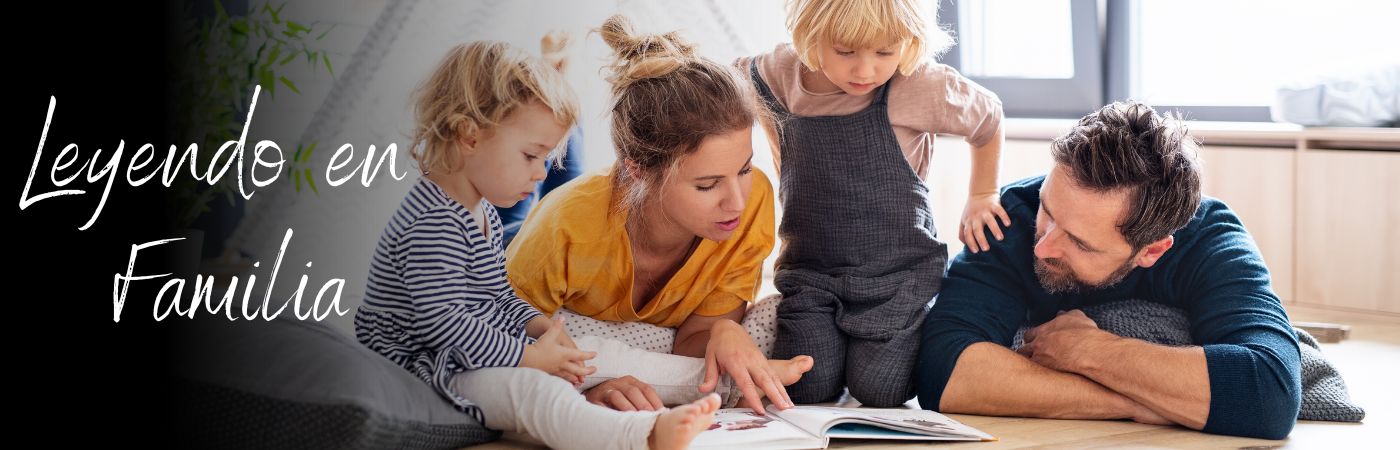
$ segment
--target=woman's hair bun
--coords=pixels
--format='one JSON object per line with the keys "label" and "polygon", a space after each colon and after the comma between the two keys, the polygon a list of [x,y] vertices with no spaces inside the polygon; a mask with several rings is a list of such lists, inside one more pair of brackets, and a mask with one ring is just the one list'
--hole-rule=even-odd
{"label": "woman's hair bun", "polygon": [[607,78],[616,92],[638,81],[666,76],[679,69],[695,58],[694,45],[684,40],[675,32],[660,34],[637,34],[633,31],[631,21],[622,15],[613,15],[597,30],[604,41],[613,50],[615,59],[610,67],[612,74]]}

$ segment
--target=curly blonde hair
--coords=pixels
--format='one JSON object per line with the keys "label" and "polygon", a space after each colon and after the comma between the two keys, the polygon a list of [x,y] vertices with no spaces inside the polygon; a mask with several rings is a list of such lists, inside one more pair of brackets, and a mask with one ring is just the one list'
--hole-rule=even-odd
{"label": "curly blonde hair", "polygon": [[[416,92],[415,113],[416,123],[410,152],[424,174],[433,171],[453,171],[460,168],[461,160],[456,144],[463,137],[474,136],[479,139],[487,137],[502,120],[521,106],[537,100],[551,110],[559,123],[571,125],[577,121],[580,109],[577,99],[559,72],[546,66],[541,60],[502,42],[480,41],[453,47]],[[562,144],[550,156],[557,160],[563,157]]]}

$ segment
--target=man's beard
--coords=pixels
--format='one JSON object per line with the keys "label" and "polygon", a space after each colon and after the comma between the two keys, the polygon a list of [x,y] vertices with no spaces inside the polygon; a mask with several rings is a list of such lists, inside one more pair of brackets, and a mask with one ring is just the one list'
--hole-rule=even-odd
{"label": "man's beard", "polygon": [[[1131,256],[1122,265],[1101,282],[1093,284],[1087,283],[1079,279],[1071,268],[1056,258],[1043,259],[1036,258],[1034,262],[1034,271],[1043,289],[1052,294],[1067,293],[1078,293],[1105,288],[1116,284],[1126,278],[1136,267]],[[1055,271],[1050,271],[1050,266],[1054,266]],[[1037,241],[1044,236],[1037,236]]]}

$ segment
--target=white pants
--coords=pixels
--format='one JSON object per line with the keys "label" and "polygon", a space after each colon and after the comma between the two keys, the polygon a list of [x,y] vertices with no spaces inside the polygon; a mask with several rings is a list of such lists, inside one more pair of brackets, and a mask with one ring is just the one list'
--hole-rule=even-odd
{"label": "white pants", "polygon": [[[704,359],[671,355],[677,329],[638,322],[613,322],[598,320],[561,308],[556,315],[565,318],[565,327],[580,349],[599,352],[597,357],[588,364],[599,369],[594,375],[585,379],[585,389],[611,379],[629,375],[652,386],[664,404],[673,405],[691,402],[703,396],[697,389],[704,377]],[[781,295],[773,295],[754,302],[746,313],[742,325],[765,357],[771,357],[776,331],[776,309],[781,300]],[[740,394],[728,376],[723,376],[715,391],[721,396],[722,407],[733,407],[739,403]]]}
{"label": "white pants", "polygon": [[478,405],[483,411],[486,427],[498,430],[527,434],[555,449],[646,449],[649,436],[659,412],[622,412],[589,403],[568,382],[539,370],[529,368],[497,367],[466,371],[456,375],[452,381],[452,388]]}
{"label": "white pants", "polygon": [[[581,388],[585,390],[596,386],[606,381],[630,375],[653,388],[664,405],[671,406],[688,403],[699,399],[708,394],[699,391],[699,386],[703,383],[705,374],[704,359],[649,351],[630,347],[621,341],[593,336],[582,336],[574,340],[580,350],[597,352],[597,356],[586,364],[598,368],[594,374],[585,378]],[[739,397],[730,377],[723,376],[713,391],[720,395],[722,400]]]}
{"label": "white pants", "polygon": [[[452,379],[452,389],[481,407],[488,428],[531,435],[552,448],[644,448],[658,412],[621,412],[589,403],[570,383],[542,371],[526,368],[485,368],[460,373]],[[676,330],[643,323],[604,322],[561,309],[559,315],[566,317],[566,329],[580,349],[599,352],[588,364],[599,369],[580,388],[587,389],[610,379],[630,375],[653,387],[664,404],[671,406],[691,402],[704,396],[697,390],[704,378],[704,359],[671,355]],[[770,355],[776,328],[777,295],[755,302],[746,315],[743,325],[765,356]],[[726,408],[736,405],[741,396],[726,375],[715,389]]]}

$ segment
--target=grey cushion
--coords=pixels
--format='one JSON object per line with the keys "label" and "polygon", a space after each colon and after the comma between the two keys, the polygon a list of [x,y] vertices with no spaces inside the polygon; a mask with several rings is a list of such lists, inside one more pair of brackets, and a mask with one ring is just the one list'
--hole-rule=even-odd
{"label": "grey cushion", "polygon": [[322,323],[287,319],[229,322],[217,319],[184,322],[176,333],[171,358],[176,376],[175,402],[184,421],[186,443],[203,447],[281,448],[454,448],[494,440],[500,433],[486,429],[472,417],[457,410],[420,379],[354,340]]}

